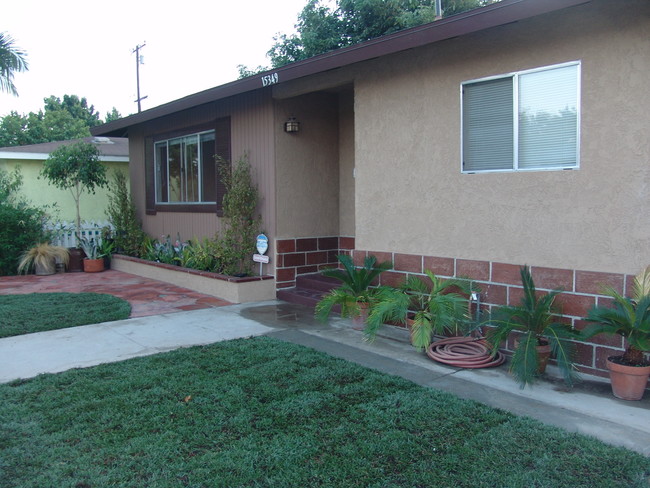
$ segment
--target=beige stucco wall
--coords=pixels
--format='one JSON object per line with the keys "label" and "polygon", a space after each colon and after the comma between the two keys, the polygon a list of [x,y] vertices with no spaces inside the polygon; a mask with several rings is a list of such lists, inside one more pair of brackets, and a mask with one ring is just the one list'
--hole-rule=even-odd
{"label": "beige stucco wall", "polygon": [[[315,93],[276,101],[275,114],[275,142],[277,230],[277,238],[288,238],[339,235],[339,162],[338,95],[330,93]],[[301,123],[299,133],[291,134],[283,132],[283,123],[292,115]]]}
{"label": "beige stucco wall", "polygon": [[[52,185],[45,178],[39,178],[43,165],[44,160],[22,160],[2,159],[0,163],[0,169],[11,172],[18,166],[24,182],[19,192],[30,202],[37,207],[45,207],[47,212],[51,219],[72,222],[76,221],[76,206],[70,190],[62,190]],[[80,198],[80,212],[82,220],[102,223],[107,220],[106,210],[109,192],[108,188],[96,188],[95,194],[84,192]],[[103,162],[109,181],[113,180],[112,176],[115,171],[121,171],[128,174],[128,162]]]}
{"label": "beige stucco wall", "polygon": [[130,130],[130,148],[132,188],[139,217],[142,221],[145,232],[154,237],[180,234],[181,239],[212,237],[223,228],[223,220],[214,213],[159,212],[155,215],[145,215],[145,194],[144,137],[167,132],[191,128],[227,116],[231,117],[231,150],[233,161],[247,155],[250,164],[253,180],[258,187],[260,195],[259,211],[262,217],[263,231],[272,236],[275,231],[274,211],[275,203],[274,195],[275,189],[273,158],[273,115],[272,102],[268,94],[261,91],[248,94],[246,97],[236,97],[158,119],[146,125],[136,126]]}
{"label": "beige stucco wall", "polygon": [[[600,0],[589,4],[406,53],[366,63],[355,80],[356,196],[356,248],[588,270],[633,273],[650,262],[650,157],[648,80],[650,76],[650,2],[640,0],[623,3]],[[473,79],[575,60],[582,61],[581,162],[580,170],[512,173],[460,174],[460,82]]]}
{"label": "beige stucco wall", "polygon": [[350,90],[339,94],[339,231],[338,235],[353,237],[355,233],[355,184],[354,171],[355,167],[354,122],[354,92]]}

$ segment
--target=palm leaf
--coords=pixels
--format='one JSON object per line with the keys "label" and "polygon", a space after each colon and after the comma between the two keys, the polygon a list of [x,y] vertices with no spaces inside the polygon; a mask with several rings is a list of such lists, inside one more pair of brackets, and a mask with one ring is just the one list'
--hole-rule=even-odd
{"label": "palm leaf", "polygon": [[337,258],[344,269],[334,268],[321,271],[321,275],[334,278],[342,282],[341,286],[333,290],[322,298],[317,305],[315,310],[316,316],[319,320],[326,321],[335,305],[341,305],[341,315],[345,317],[358,315],[360,311],[358,302],[372,302],[373,296],[381,292],[381,288],[370,288],[373,282],[379,274],[391,268],[391,263],[387,262],[377,264],[375,256],[366,256],[363,267],[359,268],[355,267],[352,257],[341,253]]}
{"label": "palm leaf", "polygon": [[533,383],[538,374],[539,359],[536,347],[538,343],[536,336],[529,332],[520,339],[518,345],[515,349],[512,357],[509,369],[515,379],[520,385],[522,389]]}
{"label": "palm leaf", "polygon": [[[519,305],[502,306],[497,309],[487,324],[494,328],[488,331],[488,335],[494,355],[502,342],[506,341],[511,332],[517,330],[524,333],[524,339],[519,344],[514,351],[510,368],[522,388],[534,382],[537,376],[538,355],[536,348],[542,338],[548,340],[556,357],[566,383],[572,385],[577,377],[573,362],[572,344],[566,340],[576,336],[569,325],[557,322],[556,317],[558,313],[555,306],[555,300],[562,290],[558,288],[543,294],[539,294],[536,289],[529,266],[521,266],[520,273],[523,289],[523,296]],[[535,368],[531,366],[534,362]]]}

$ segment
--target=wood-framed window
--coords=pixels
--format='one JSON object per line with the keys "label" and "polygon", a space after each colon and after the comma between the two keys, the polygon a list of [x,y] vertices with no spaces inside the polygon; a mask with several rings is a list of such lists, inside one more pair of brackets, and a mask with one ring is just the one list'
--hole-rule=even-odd
{"label": "wood-framed window", "polygon": [[231,160],[230,147],[230,118],[221,118],[214,123],[156,135],[145,138],[146,194],[147,214],[154,214],[158,212],[215,212],[221,216],[224,188],[218,175],[216,155],[227,161]]}
{"label": "wood-framed window", "polygon": [[580,62],[577,61],[461,83],[462,149],[462,172],[471,173],[493,171],[513,171],[574,169],[579,167],[580,102]]}

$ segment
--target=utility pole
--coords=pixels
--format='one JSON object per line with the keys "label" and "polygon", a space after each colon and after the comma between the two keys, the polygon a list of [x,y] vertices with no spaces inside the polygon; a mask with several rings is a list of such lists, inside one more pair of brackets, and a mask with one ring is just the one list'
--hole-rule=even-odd
{"label": "utility pole", "polygon": [[442,1],[440,0],[436,0],[435,5],[435,9],[436,15],[435,20],[439,20],[442,19],[443,12],[442,9]]}
{"label": "utility pole", "polygon": [[147,96],[141,97],[140,94],[140,85],[139,68],[140,64],[144,64],[143,60],[143,56],[140,55],[140,49],[146,46],[146,42],[141,45],[137,45],[135,49],[131,52],[136,54],[136,70],[137,92],[137,97],[136,101],[138,106],[138,113],[141,112],[141,100],[147,99]]}

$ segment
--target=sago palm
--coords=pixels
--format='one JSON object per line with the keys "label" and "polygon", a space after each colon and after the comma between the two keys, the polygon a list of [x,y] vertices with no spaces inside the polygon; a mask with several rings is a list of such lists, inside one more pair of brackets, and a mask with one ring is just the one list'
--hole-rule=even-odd
{"label": "sago palm", "polygon": [[378,296],[377,302],[369,315],[365,330],[367,339],[373,339],[382,325],[388,322],[405,323],[409,313],[413,313],[412,338],[413,345],[421,349],[429,346],[433,334],[453,333],[457,334],[462,331],[469,318],[468,297],[474,288],[469,280],[459,279],[442,279],[429,270],[425,270],[428,280],[415,276],[409,276],[399,288],[383,290]]}
{"label": "sago palm", "polygon": [[322,298],[316,307],[316,317],[322,321],[326,321],[333,308],[338,305],[341,307],[341,316],[346,317],[354,317],[359,315],[360,311],[359,303],[370,303],[375,296],[383,290],[383,288],[371,288],[372,284],[379,275],[392,267],[390,262],[377,263],[376,256],[366,256],[363,267],[355,267],[353,260],[349,255],[340,254],[336,257],[343,267],[342,269],[328,269],[321,272],[323,276],[330,277],[341,281],[342,285],[332,290]]}
{"label": "sago palm", "polygon": [[545,294],[538,294],[528,266],[521,266],[520,273],[523,289],[523,296],[519,305],[498,307],[489,323],[492,327],[487,334],[488,341],[492,346],[495,355],[501,343],[507,340],[508,336],[515,331],[520,333],[510,364],[510,371],[522,388],[533,383],[539,375],[540,358],[536,347],[548,343],[567,384],[572,385],[577,378],[577,372],[573,364],[574,346],[571,340],[577,336],[569,325],[558,321],[558,313],[555,306],[555,299],[563,290],[555,289]]}
{"label": "sago palm", "polygon": [[606,294],[614,300],[611,307],[600,306],[592,308],[588,314],[586,320],[593,323],[583,330],[583,337],[587,339],[597,334],[618,334],[625,338],[627,344],[626,349],[621,359],[622,363],[632,366],[640,366],[649,363],[645,360],[644,351],[650,351],[650,266],[641,273],[635,277],[631,297],[624,296],[611,287],[606,288]]}

